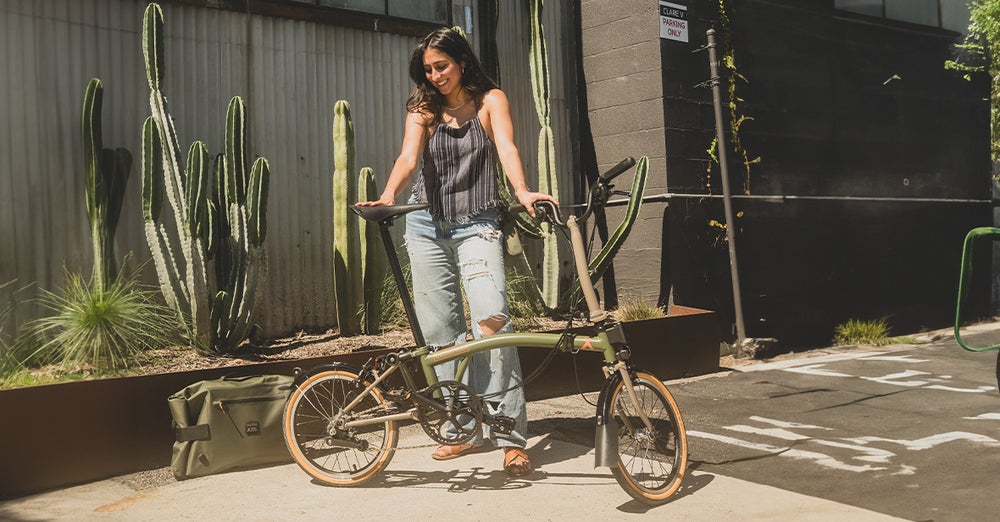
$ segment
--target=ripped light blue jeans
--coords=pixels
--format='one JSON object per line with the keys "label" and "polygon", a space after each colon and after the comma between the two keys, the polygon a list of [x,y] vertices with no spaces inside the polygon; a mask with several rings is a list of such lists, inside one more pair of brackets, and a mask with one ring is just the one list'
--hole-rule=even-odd
{"label": "ripped light blue jeans", "polygon": [[[488,210],[474,216],[468,222],[452,223],[434,218],[426,209],[407,214],[405,239],[410,259],[413,282],[414,303],[420,327],[429,346],[435,349],[467,341],[467,330],[462,295],[463,288],[469,305],[473,338],[484,337],[484,327],[487,333],[509,333],[513,331],[509,320],[504,265],[503,239],[496,210]],[[508,347],[475,354],[462,380],[479,395],[490,394],[514,387],[522,381],[522,373],[516,347]],[[498,396],[484,400],[484,406],[490,414],[514,418],[515,427],[511,434],[496,433],[485,424],[486,437],[497,447],[525,447],[527,422],[523,388],[517,387]],[[458,360],[438,365],[435,369],[439,380],[454,380]],[[483,439],[480,433],[470,443],[478,443]]]}

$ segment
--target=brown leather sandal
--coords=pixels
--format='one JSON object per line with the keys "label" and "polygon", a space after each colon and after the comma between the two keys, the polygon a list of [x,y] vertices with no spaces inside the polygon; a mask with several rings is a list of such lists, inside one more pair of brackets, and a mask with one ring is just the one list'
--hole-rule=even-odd
{"label": "brown leather sandal", "polygon": [[512,477],[520,477],[528,475],[532,472],[532,466],[527,454],[522,448],[512,447],[508,447],[504,449],[505,453],[504,460],[504,470]]}
{"label": "brown leather sandal", "polygon": [[478,444],[444,445],[438,447],[432,454],[432,458],[440,461],[453,459],[464,455],[478,452],[482,450],[484,444],[480,443]]}

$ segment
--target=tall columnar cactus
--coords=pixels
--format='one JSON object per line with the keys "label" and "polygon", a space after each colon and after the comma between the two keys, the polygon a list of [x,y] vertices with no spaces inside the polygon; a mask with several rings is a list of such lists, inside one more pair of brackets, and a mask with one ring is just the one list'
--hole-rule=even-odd
{"label": "tall columnar cactus", "polygon": [[[360,250],[364,298],[363,315],[363,321],[364,331],[369,334],[375,334],[379,332],[382,312],[381,296],[387,271],[378,225],[363,219],[359,221]],[[363,167],[359,175],[358,184],[358,201],[370,201],[379,197],[374,172],[370,167]]]}
{"label": "tall columnar cactus", "polygon": [[333,190],[334,280],[338,324],[342,335],[352,335],[360,332],[360,318],[358,312],[361,308],[362,292],[362,276],[360,262],[357,256],[360,249],[358,233],[357,217],[349,210],[349,205],[357,201],[357,187],[352,183],[355,163],[355,138],[349,102],[340,100],[335,103],[333,129],[334,157]]}
{"label": "tall columnar cactus", "polygon": [[[151,116],[146,120],[143,130],[143,178],[144,214],[146,221],[146,236],[165,300],[180,315],[190,340],[199,349],[207,349],[211,346],[206,266],[201,238],[191,230],[195,223],[189,220],[190,191],[186,192],[183,185],[184,176],[179,164],[179,147],[174,123],[168,112],[166,99],[161,90],[165,71],[163,14],[159,5],[151,2],[144,14],[142,45],[150,94]],[[172,210],[173,234],[166,226],[160,210],[165,199]],[[179,254],[174,252],[174,245],[179,246]]]}
{"label": "tall columnar cactus", "polygon": [[87,85],[84,98],[82,117],[82,130],[85,168],[86,204],[92,235],[94,262],[92,283],[98,291],[105,289],[117,275],[117,266],[114,250],[114,238],[123,205],[125,189],[130,172],[132,159],[131,154],[124,148],[104,149],[102,142],[102,114],[103,86],[100,79],[94,77]]}
{"label": "tall columnar cactus", "polygon": [[251,324],[252,311],[258,292],[258,286],[266,267],[266,258],[263,244],[266,237],[266,207],[270,172],[266,158],[256,158],[247,176],[244,139],[246,126],[244,102],[236,96],[230,102],[227,112],[226,153],[217,157],[214,173],[217,190],[213,195],[212,204],[206,207],[206,215],[214,222],[218,240],[212,242],[210,252],[215,261],[216,289],[212,306],[212,327],[213,345],[220,350],[227,350],[235,347],[247,337]]}
{"label": "tall columnar cactus", "polygon": [[[538,163],[539,191],[550,194],[558,200],[558,184],[556,175],[554,138],[550,122],[550,87],[546,43],[541,17],[545,0],[530,0],[530,19],[531,27],[530,60],[531,82],[540,128],[538,142]],[[559,298],[559,267],[557,238],[551,224],[546,223],[542,225],[543,235],[543,255],[542,298],[547,307],[553,308],[557,306]]]}
{"label": "tall columnar cactus", "polygon": [[[161,8],[153,2],[146,9],[143,27],[143,49],[150,92],[151,115],[143,126],[143,210],[147,238],[165,299],[181,318],[193,345],[198,349],[217,353],[231,351],[246,338],[260,278],[263,274],[265,261],[263,245],[266,234],[266,206],[269,169],[266,158],[257,158],[247,176],[244,139],[246,123],[244,102],[238,97],[232,98],[227,112],[226,152],[216,158],[214,166],[205,143],[196,140],[189,149],[185,171],[180,168],[177,134],[161,88],[164,74],[163,17]],[[172,210],[172,227],[168,227],[162,209],[165,199]],[[208,277],[207,260],[215,262],[215,277]]]}

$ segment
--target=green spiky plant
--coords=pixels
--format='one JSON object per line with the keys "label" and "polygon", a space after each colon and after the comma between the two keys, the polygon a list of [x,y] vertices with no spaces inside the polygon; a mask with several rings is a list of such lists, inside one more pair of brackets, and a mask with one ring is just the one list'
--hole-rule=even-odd
{"label": "green spiky plant", "polygon": [[25,334],[19,337],[15,352],[21,354],[21,363],[26,366],[39,366],[47,364],[59,364],[64,367],[88,367],[98,371],[112,371],[128,368],[139,354],[170,345],[173,341],[175,326],[172,311],[160,304],[155,291],[143,288],[138,282],[137,274],[120,274],[101,288],[77,274],[67,274],[67,284],[59,293],[45,291],[39,302],[52,314],[24,325]]}
{"label": "green spiky plant", "polygon": [[333,138],[334,146],[333,200],[334,251],[334,286],[339,328],[342,335],[353,335],[361,333],[374,334],[380,332],[383,322],[383,291],[387,269],[378,225],[359,218],[349,209],[350,205],[358,201],[369,201],[378,198],[374,172],[370,167],[362,167],[355,185],[353,175],[355,164],[355,135],[349,102],[340,99],[334,106]]}
{"label": "green spiky plant", "polygon": [[625,297],[620,300],[616,309],[611,312],[614,319],[619,322],[632,321],[637,321],[658,318],[666,316],[664,309],[641,297]]}
{"label": "green spiky plant", "polygon": [[[142,44],[150,93],[151,116],[144,122],[142,138],[143,210],[147,238],[165,301],[180,317],[189,341],[197,350],[210,353],[232,353],[247,336],[252,324],[252,312],[265,267],[266,210],[270,172],[266,158],[257,158],[250,169],[246,168],[245,145],[246,114],[243,100],[237,96],[230,101],[226,118],[225,153],[218,156],[213,167],[206,145],[198,140],[189,148],[185,170],[180,169],[177,133],[163,93],[164,61],[163,13],[158,4],[150,3],[144,15]],[[215,262],[214,278],[209,278],[208,261]],[[169,218],[162,213],[165,200],[171,209]]]}
{"label": "green spiky plant", "polygon": [[539,319],[541,315],[545,310],[538,293],[536,281],[532,275],[524,273],[513,267],[507,269],[506,285],[508,302],[511,321],[516,331],[522,331],[531,330],[538,327],[541,323]]}
{"label": "green spiky plant", "polygon": [[[58,363],[65,367],[87,367],[99,371],[114,371],[129,367],[138,353],[172,343],[173,322],[169,311],[155,300],[155,293],[140,286],[135,273],[127,275],[118,272],[113,246],[131,163],[131,155],[124,149],[104,149],[102,145],[102,117],[103,85],[96,77],[89,82],[85,91],[81,123],[84,156],[85,198],[92,236],[94,264],[90,281],[79,275],[67,273],[65,287],[58,293],[44,291],[40,302],[52,315],[29,322],[13,344],[3,346],[5,382],[17,384],[32,384],[34,379],[26,372],[29,366]],[[9,307],[0,316],[10,313]]]}
{"label": "green spiky plant", "polygon": [[114,238],[124,199],[124,192],[131,165],[131,156],[126,149],[105,149],[102,145],[102,126],[103,84],[96,77],[87,84],[84,96],[81,125],[84,156],[85,200],[92,236],[94,264],[90,281],[77,274],[67,274],[67,283],[61,293],[45,292],[40,303],[53,314],[25,325],[26,335],[17,341],[19,364],[60,362],[65,366],[85,365],[101,370],[114,370],[127,367],[135,354],[147,349],[164,346],[171,341],[172,323],[162,306],[153,299],[153,293],[139,286],[136,274],[126,275],[118,273],[114,252]]}
{"label": "green spiky plant", "polygon": [[361,319],[357,311],[361,309],[362,297],[362,270],[359,258],[360,242],[358,236],[358,219],[350,210],[349,205],[357,201],[357,188],[352,181],[355,163],[355,136],[350,111],[350,104],[344,100],[338,100],[334,107],[333,137],[334,149],[333,194],[333,218],[334,284],[338,325],[342,335],[353,335],[361,332]]}
{"label": "green spiky plant", "polygon": [[[362,262],[363,302],[362,309],[364,333],[375,334],[380,331],[382,312],[382,302],[381,297],[387,273],[386,258],[383,252],[378,224],[359,218],[360,255]],[[363,167],[359,175],[358,186],[358,201],[370,201],[379,198],[373,169],[369,167]]]}
{"label": "green spiky plant", "polygon": [[872,320],[850,319],[844,323],[837,325],[834,332],[834,345],[850,345],[861,344],[879,346],[891,343],[889,335],[889,326],[886,318],[881,318]]}
{"label": "green spiky plant", "polygon": [[[545,0],[530,0],[530,57],[531,85],[540,127],[538,142],[538,190],[559,199],[559,191],[556,173],[554,140],[550,118],[550,86],[548,60],[544,30],[541,18]],[[551,224],[545,223],[542,225],[543,255],[542,284],[541,290],[543,302],[550,308],[557,307],[559,300],[559,266],[557,238]]]}
{"label": "green spiky plant", "polygon": [[87,211],[92,235],[94,261],[92,283],[98,291],[109,285],[117,276],[117,265],[114,248],[114,239],[124,200],[125,189],[131,169],[132,157],[128,150],[123,148],[103,149],[102,126],[103,85],[100,79],[94,78],[89,81],[85,91],[82,115],[82,127]]}

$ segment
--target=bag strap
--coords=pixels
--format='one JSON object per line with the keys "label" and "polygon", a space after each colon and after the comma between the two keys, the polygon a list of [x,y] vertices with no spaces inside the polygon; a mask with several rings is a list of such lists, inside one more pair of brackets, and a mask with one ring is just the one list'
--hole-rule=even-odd
{"label": "bag strap", "polygon": [[210,428],[208,424],[201,424],[187,427],[175,427],[175,440],[178,442],[183,442],[203,440],[211,440]]}

